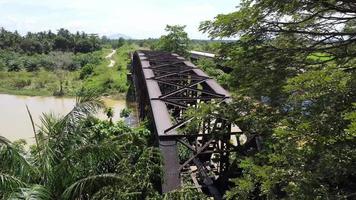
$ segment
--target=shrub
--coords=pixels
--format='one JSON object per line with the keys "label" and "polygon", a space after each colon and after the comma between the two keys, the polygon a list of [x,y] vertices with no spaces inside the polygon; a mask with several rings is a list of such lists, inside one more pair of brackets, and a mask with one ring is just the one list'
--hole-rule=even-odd
{"label": "shrub", "polygon": [[18,60],[10,60],[8,64],[8,71],[20,71],[22,67],[22,63]]}
{"label": "shrub", "polygon": [[39,70],[39,60],[35,57],[26,57],[28,58],[24,59],[24,64],[23,64],[27,71],[32,72],[30,71],[35,71]]}
{"label": "shrub", "polygon": [[82,79],[82,80],[88,77],[93,74],[94,70],[94,66],[90,64],[89,64],[85,66],[81,69],[80,75],[80,79]]}

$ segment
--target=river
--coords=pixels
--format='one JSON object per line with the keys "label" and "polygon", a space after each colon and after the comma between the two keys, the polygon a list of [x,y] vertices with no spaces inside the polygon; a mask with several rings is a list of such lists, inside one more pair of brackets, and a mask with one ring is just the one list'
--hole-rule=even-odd
{"label": "river", "polygon": [[[26,105],[28,106],[34,119],[35,125],[40,125],[40,117],[43,113],[47,113],[51,112],[57,115],[66,115],[75,105],[75,98],[41,97],[20,96],[14,95],[0,94],[0,135],[5,137],[11,141],[14,141],[20,139],[25,139],[30,145],[34,142],[31,122],[26,109]],[[120,118],[120,113],[122,109],[131,106],[124,99],[120,100],[107,98],[103,98],[105,105],[113,108],[114,112],[113,121],[124,120]],[[129,123],[134,123],[136,117],[133,113],[129,119],[124,119]],[[105,119],[107,118],[103,111],[101,111],[96,115],[101,119]]]}

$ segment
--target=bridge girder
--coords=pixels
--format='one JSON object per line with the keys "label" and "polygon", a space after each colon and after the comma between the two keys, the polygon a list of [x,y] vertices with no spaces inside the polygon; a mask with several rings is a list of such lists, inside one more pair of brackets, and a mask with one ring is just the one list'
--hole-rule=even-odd
{"label": "bridge girder", "polygon": [[[228,103],[231,101],[230,94],[214,80],[190,62],[175,54],[162,52],[146,51],[138,51],[134,53],[132,60],[132,72],[139,104],[140,119],[149,118],[153,124],[153,129],[157,138],[158,145],[162,153],[164,166],[164,181],[162,185],[162,192],[165,193],[179,188],[181,184],[183,174],[190,173],[194,183],[199,187],[203,187],[216,199],[222,199],[221,192],[215,186],[218,178],[226,184],[227,180],[224,176],[229,166],[229,152],[237,149],[230,142],[230,136],[238,133],[231,132],[231,123],[225,120],[212,117],[210,119],[203,122],[196,133],[183,133],[178,130],[187,125],[192,119],[185,118],[184,114],[187,109],[198,106],[200,102],[209,102],[213,101],[221,103]],[[179,160],[178,144],[183,146],[190,151],[190,156],[185,160]],[[219,155],[219,160],[214,170],[210,164],[214,153]],[[218,131],[225,131],[225,136],[217,138],[213,134]],[[217,177],[209,176],[213,170]],[[192,168],[197,170],[192,172]]]}

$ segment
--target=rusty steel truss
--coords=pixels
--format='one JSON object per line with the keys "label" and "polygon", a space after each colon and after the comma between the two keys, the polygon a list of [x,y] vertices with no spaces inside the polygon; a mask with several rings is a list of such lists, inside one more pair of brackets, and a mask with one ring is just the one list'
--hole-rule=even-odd
{"label": "rusty steel truss", "polygon": [[[213,101],[217,103],[227,103],[231,101],[229,93],[225,90],[215,81],[191,63],[178,55],[169,53],[150,51],[138,51],[133,54],[132,63],[132,76],[135,84],[137,100],[139,105],[139,114],[141,119],[149,119],[152,123],[152,128],[154,131],[163,157],[164,169],[164,181],[162,185],[162,192],[165,193],[179,188],[183,180],[189,179],[197,189],[205,192],[211,195],[216,199],[222,199],[221,185],[226,185],[228,180],[227,173],[229,166],[229,153],[233,150],[235,146],[231,144],[231,136],[236,134],[228,121],[213,117],[206,119],[192,132],[188,132],[185,128],[191,122],[192,118],[188,118],[184,115],[186,110],[201,105],[200,103]],[[178,149],[183,149],[188,156],[180,156],[180,151]],[[219,137],[214,137],[215,133],[222,133]]]}

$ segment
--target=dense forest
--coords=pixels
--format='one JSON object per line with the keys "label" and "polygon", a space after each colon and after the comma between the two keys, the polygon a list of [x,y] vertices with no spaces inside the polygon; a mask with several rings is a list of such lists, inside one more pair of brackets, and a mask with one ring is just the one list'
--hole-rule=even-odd
{"label": "dense forest", "polygon": [[[194,121],[212,113],[239,126],[247,137],[253,135],[260,141],[258,151],[230,152],[230,163],[233,173],[239,175],[230,179],[230,184],[223,198],[229,199],[356,199],[356,2],[347,0],[302,1],[243,0],[235,12],[218,15],[212,20],[201,23],[200,30],[208,34],[212,41],[190,40],[182,25],[166,25],[167,34],[158,39],[136,40],[112,40],[82,33],[72,34],[61,28],[58,33],[44,32],[23,36],[2,29],[0,35],[0,91],[25,90],[32,91],[50,84],[49,73],[64,77],[48,90],[54,94],[78,96],[76,106],[67,115],[59,117],[49,114],[42,115],[42,124],[34,132],[36,143],[28,151],[22,141],[12,142],[0,136],[0,198],[7,199],[210,199],[205,194],[199,193],[189,185],[185,185],[179,190],[163,195],[159,193],[163,173],[161,156],[145,121],[136,128],[129,127],[122,122],[95,119],[93,113],[104,106],[98,97],[116,91],[127,92],[126,68],[129,63],[129,53],[137,49],[147,49],[173,52],[188,57],[190,49],[216,53],[216,59],[201,59],[195,63],[232,93],[232,103],[225,105],[210,103],[188,113]],[[112,48],[118,49],[116,66],[108,71],[104,57]],[[230,71],[224,71],[221,67],[229,67]]]}

